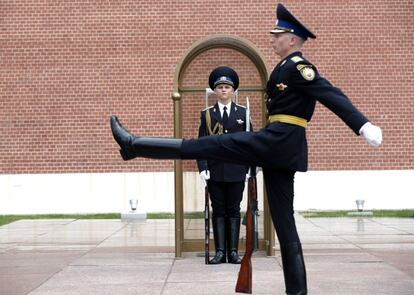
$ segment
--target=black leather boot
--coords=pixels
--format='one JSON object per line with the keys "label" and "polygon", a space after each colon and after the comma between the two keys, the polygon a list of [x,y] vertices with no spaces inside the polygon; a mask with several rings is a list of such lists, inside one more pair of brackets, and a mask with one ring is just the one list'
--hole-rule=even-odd
{"label": "black leather boot", "polygon": [[215,257],[214,258],[210,260],[209,264],[217,264],[226,263],[226,254],[225,256],[226,251],[225,242],[226,242],[225,237],[225,218],[223,217],[213,217],[212,221],[213,227],[213,232],[216,251]]}
{"label": "black leather boot", "polygon": [[228,263],[236,264],[240,264],[241,263],[241,259],[238,254],[239,233],[240,229],[240,218],[227,218],[227,257]]}
{"label": "black leather boot", "polygon": [[116,116],[111,116],[110,120],[113,137],[121,148],[120,153],[124,161],[137,157],[141,157],[159,159],[181,159],[181,151],[182,139],[168,138],[137,137],[136,137],[122,126]]}
{"label": "black leather boot", "polygon": [[306,295],[307,293],[306,271],[304,262],[301,244],[299,243],[292,243],[281,245],[280,246],[282,258],[284,274],[286,290],[286,294],[291,295]]}

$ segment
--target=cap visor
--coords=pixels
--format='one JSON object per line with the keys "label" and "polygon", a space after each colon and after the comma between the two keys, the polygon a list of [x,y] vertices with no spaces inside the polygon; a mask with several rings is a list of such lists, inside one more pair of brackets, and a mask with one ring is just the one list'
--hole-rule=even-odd
{"label": "cap visor", "polygon": [[275,34],[281,33],[292,32],[292,30],[291,29],[287,29],[282,27],[275,26],[277,27],[274,27],[270,32],[270,33]]}
{"label": "cap visor", "polygon": [[272,34],[286,33],[288,31],[285,30],[277,29],[273,29],[269,32]]}
{"label": "cap visor", "polygon": [[230,85],[230,86],[234,87],[234,84],[232,82],[228,81],[219,81],[215,83],[214,86],[215,87],[222,84]]}

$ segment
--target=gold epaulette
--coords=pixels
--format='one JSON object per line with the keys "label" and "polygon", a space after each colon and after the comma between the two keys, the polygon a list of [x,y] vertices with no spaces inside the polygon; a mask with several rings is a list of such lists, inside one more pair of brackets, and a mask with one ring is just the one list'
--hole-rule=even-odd
{"label": "gold epaulette", "polygon": [[201,111],[205,111],[209,109],[214,107],[214,105],[212,106],[206,107],[206,108]]}

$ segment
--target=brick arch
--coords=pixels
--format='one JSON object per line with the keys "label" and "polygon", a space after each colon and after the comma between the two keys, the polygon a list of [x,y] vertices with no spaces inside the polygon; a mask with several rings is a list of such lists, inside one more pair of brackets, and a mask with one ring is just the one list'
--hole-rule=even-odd
{"label": "brick arch", "polygon": [[[262,125],[262,116],[263,94],[264,86],[261,80],[261,76],[256,66],[250,59],[240,52],[230,48],[222,48],[220,47],[207,50],[195,57],[186,68],[180,79],[179,87],[181,94],[181,120],[182,124],[181,129],[183,138],[193,138],[198,136],[198,129],[200,122],[200,111],[215,104],[217,100],[216,95],[210,95],[206,103],[205,89],[208,87],[208,78],[212,70],[219,66],[228,66],[234,69],[238,74],[240,82],[239,89],[239,93],[236,102],[242,105],[246,105],[246,96],[249,96],[250,100],[251,115],[253,126],[257,128]],[[183,163],[184,171],[197,171],[195,161],[186,161]]]}
{"label": "brick arch", "polygon": [[[257,130],[263,118],[264,102],[263,98],[265,86],[268,79],[268,73],[265,58],[254,44],[247,40],[237,36],[227,35],[213,35],[202,39],[194,43],[185,53],[177,65],[174,80],[174,91],[172,97],[174,104],[174,137],[195,137],[198,127],[199,111],[203,108],[202,99],[205,94],[205,89],[208,85],[208,73],[216,66],[225,65],[234,67],[240,78],[239,94],[243,89],[243,95],[251,96],[252,118]],[[176,256],[180,257],[183,251],[194,249],[193,241],[184,237],[184,210],[183,171],[196,171],[195,161],[175,161],[174,169],[175,195],[175,247]],[[265,204],[264,225],[265,230],[264,237],[269,241],[273,240],[268,210]],[[201,250],[202,239],[199,239],[200,249]],[[238,101],[244,105],[245,101]],[[269,256],[272,253],[268,251]]]}
{"label": "brick arch", "polygon": [[254,44],[248,40],[237,36],[221,34],[219,35],[212,35],[197,41],[185,52],[177,65],[174,80],[174,93],[180,93],[180,89],[179,87],[182,76],[188,66],[197,56],[206,51],[215,48],[230,48],[240,52],[249,58],[256,66],[260,74],[262,80],[262,84],[265,85],[268,77],[268,71],[266,65],[267,63],[264,56]]}
{"label": "brick arch", "polygon": [[[240,79],[239,96],[239,103],[245,104],[245,96],[249,96],[251,104],[253,122],[254,126],[260,126],[262,122],[263,112],[263,102],[262,98],[266,82],[268,77],[266,63],[259,50],[249,41],[236,36],[226,35],[213,35],[202,39],[194,43],[183,56],[177,66],[174,82],[175,93],[179,93],[179,105],[176,109],[177,117],[175,124],[176,129],[179,129],[179,137],[197,137],[200,110],[205,109],[205,88],[208,87],[208,76],[212,69],[218,66],[229,66],[235,69],[238,74]],[[185,171],[196,171],[196,167],[195,162],[185,161],[183,167]],[[215,103],[214,98],[209,103],[210,106]]]}

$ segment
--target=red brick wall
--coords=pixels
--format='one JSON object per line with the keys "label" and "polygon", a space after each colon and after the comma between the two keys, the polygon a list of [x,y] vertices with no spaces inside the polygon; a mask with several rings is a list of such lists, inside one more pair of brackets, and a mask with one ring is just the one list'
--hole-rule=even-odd
{"label": "red brick wall", "polygon": [[[176,66],[188,48],[199,39],[215,34],[235,35],[253,42],[265,57],[269,70],[279,61],[270,48],[268,31],[275,21],[275,1],[233,1],[231,7],[224,7],[223,1],[91,1],[35,1],[3,0],[1,4],[0,59],[0,174],[26,173],[101,172],[130,171],[172,171],[172,161],[136,160],[122,163],[110,133],[108,118],[110,114],[117,114],[129,129],[135,133],[151,136],[173,136],[172,92]],[[308,132],[310,168],[315,170],[370,169],[414,169],[414,133],[410,128],[414,115],[414,98],[412,37],[414,24],[412,20],[413,1],[372,1],[284,1],[285,5],[307,24],[318,36],[317,40],[308,42],[304,48],[305,56],[316,64],[321,73],[346,92],[354,103],[375,123],[384,129],[384,145],[378,149],[372,149],[364,141],[357,137],[336,117],[319,104]],[[224,63],[241,70],[241,85],[255,85],[259,82],[257,73],[246,58],[228,50],[221,49],[222,53],[206,52],[194,60],[184,75],[183,84],[206,87],[209,68]],[[193,135],[198,124],[199,109],[204,107],[203,95],[185,93],[182,99],[189,111],[183,124],[185,134]]]}

